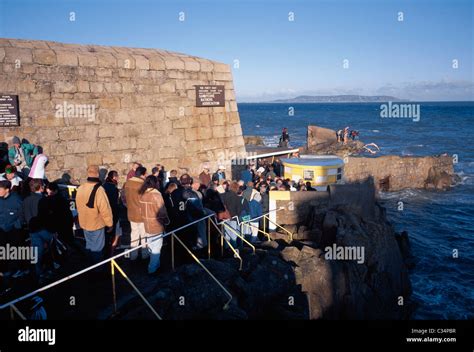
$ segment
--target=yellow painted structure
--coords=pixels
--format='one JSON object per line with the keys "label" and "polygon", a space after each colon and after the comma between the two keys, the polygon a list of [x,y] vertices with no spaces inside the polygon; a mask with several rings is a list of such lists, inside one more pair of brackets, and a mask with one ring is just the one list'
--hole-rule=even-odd
{"label": "yellow painted structure", "polygon": [[303,155],[299,158],[291,158],[281,159],[284,167],[284,177],[298,182],[302,178],[305,183],[309,181],[313,187],[326,187],[327,185],[341,182],[343,175],[344,161],[340,158],[336,156],[326,155],[322,156],[310,155]]}

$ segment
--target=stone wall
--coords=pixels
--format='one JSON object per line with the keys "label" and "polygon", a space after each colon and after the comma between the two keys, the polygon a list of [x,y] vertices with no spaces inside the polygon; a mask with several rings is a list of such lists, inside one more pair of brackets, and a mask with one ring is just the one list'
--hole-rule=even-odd
{"label": "stone wall", "polygon": [[[329,192],[316,192],[312,191],[304,192],[297,192],[285,191],[288,195],[287,199],[278,199],[276,202],[276,210],[282,207],[286,209],[275,212],[276,216],[275,219],[278,224],[287,225],[293,225],[298,224],[304,221],[313,207],[321,208],[327,208],[329,204]],[[280,193],[284,191],[272,191]]]}
{"label": "stone wall", "polygon": [[[450,186],[454,181],[453,159],[449,156],[430,156],[426,157],[396,156],[382,156],[374,158],[364,157],[349,157],[344,169],[344,174],[346,182],[357,182],[372,177],[377,189],[384,189],[390,191],[396,191],[408,188],[432,188],[443,189]],[[445,184],[441,184],[436,180],[431,180],[429,176],[433,174],[445,175],[448,180]]]}
{"label": "stone wall", "polygon": [[[191,56],[161,50],[65,44],[55,42],[0,39],[0,94],[19,94],[21,119],[19,128],[0,128],[0,138],[8,142],[11,137],[16,135],[42,147],[51,160],[46,172],[49,179],[53,179],[67,172],[75,179],[84,179],[86,164],[97,164],[108,169],[113,168],[123,175],[127,172],[132,161],[137,160],[149,168],[158,162],[165,165],[168,170],[174,168],[196,174],[207,161],[213,170],[218,162],[230,166],[232,156],[245,152],[231,71],[228,65]],[[204,108],[195,106],[195,85],[218,84],[225,86],[225,107]],[[66,107],[72,116],[57,116],[61,106]],[[84,114],[81,108],[94,109],[94,114]]]}

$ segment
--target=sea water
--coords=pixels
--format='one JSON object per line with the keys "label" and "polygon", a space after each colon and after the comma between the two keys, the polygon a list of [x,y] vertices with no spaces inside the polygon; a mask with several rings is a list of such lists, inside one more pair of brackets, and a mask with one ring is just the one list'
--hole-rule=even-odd
{"label": "sea water", "polygon": [[[261,135],[267,145],[276,146],[283,126],[289,129],[291,147],[305,145],[307,125],[316,125],[337,130],[348,127],[360,131],[360,139],[366,143],[376,143],[381,149],[379,155],[415,155],[423,156],[447,153],[456,157],[455,171],[461,178],[460,184],[446,192],[418,190],[407,190],[382,194],[381,199],[397,231],[408,230],[416,266],[410,273],[413,289],[413,297],[418,304],[413,319],[474,319],[474,106],[474,102],[419,102],[420,111],[418,119],[402,118],[383,118],[381,103],[302,104],[242,103],[238,105],[244,135]],[[403,211],[398,210],[399,201],[403,201]]]}

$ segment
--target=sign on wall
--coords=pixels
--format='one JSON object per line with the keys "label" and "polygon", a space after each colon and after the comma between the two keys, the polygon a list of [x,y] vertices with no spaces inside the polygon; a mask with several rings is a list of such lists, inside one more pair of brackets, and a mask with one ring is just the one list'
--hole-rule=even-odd
{"label": "sign on wall", "polygon": [[224,85],[195,85],[196,95],[196,107],[221,107],[225,106],[225,90]]}
{"label": "sign on wall", "polygon": [[18,95],[4,95],[0,94],[0,127],[19,126],[19,104]]}

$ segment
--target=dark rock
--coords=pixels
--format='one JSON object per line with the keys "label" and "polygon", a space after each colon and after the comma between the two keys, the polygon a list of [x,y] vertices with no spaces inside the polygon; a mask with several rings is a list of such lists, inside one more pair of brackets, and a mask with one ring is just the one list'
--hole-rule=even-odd
{"label": "dark rock", "polygon": [[427,179],[425,181],[425,188],[428,189],[442,190],[443,191],[450,189],[452,185],[456,183],[456,179],[455,174],[451,174],[442,169],[434,166],[430,168]]}
{"label": "dark rock", "polygon": [[281,251],[281,255],[282,259],[288,262],[291,262],[297,265],[300,257],[300,250],[298,250],[298,248],[291,246],[285,248]]}

